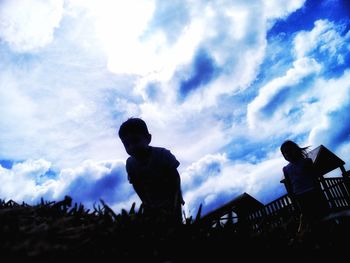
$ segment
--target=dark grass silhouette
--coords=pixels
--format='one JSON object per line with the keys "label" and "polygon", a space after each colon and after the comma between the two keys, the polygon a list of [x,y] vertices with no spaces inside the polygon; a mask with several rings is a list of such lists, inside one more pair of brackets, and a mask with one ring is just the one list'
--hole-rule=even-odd
{"label": "dark grass silhouette", "polygon": [[42,200],[39,204],[31,206],[25,203],[19,204],[13,201],[0,200],[0,259],[9,258],[13,261],[19,259],[32,259],[36,261],[55,262],[62,262],[66,260],[95,260],[108,259],[115,262],[220,262],[227,259],[238,260],[243,256],[244,260],[255,259],[298,259],[302,258],[323,259],[328,256],[332,258],[345,254],[350,231],[350,218],[349,213],[345,212],[331,216],[322,223],[317,233],[304,233],[304,237],[293,237],[297,224],[290,222],[285,222],[278,227],[265,227],[263,232],[252,232],[240,229],[238,224],[230,222],[223,224],[218,224],[214,227],[201,223],[200,209],[195,218],[185,216],[183,223],[178,225],[168,225],[167,221],[148,219],[143,213],[142,205],[137,211],[134,203],[129,211],[123,209],[118,215],[102,200],[91,210],[87,209],[81,204],[73,203],[71,197],[67,196],[60,202],[49,202]]}

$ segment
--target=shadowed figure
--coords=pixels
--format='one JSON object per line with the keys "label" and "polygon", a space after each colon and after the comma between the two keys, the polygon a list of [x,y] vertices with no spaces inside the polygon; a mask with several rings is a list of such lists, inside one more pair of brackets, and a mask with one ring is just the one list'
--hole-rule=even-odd
{"label": "shadowed figure", "polygon": [[130,118],[120,126],[118,134],[124,146],[126,151],[131,156],[127,159],[126,166],[129,182],[132,184],[135,191],[141,200],[145,216],[150,218],[152,223],[182,223],[182,205],[185,203],[182,197],[180,176],[177,169],[180,163],[169,150],[161,147],[154,147],[149,145],[151,141],[151,135],[148,130],[146,123],[141,118]]}
{"label": "shadowed figure", "polygon": [[283,156],[289,163],[283,167],[283,171],[286,182],[285,184],[288,193],[297,206],[300,212],[300,220],[297,235],[301,238],[307,231],[312,231],[314,232],[318,230],[317,226],[320,222],[321,218],[325,216],[329,211],[328,203],[323,193],[318,179],[318,175],[311,159],[308,157],[307,152],[308,147],[299,147],[295,142],[288,140],[281,145],[280,150]]}

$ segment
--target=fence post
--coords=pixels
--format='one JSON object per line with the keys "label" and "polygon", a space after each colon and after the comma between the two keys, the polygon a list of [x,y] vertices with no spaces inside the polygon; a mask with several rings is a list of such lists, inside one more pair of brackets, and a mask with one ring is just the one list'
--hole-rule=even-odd
{"label": "fence post", "polygon": [[330,188],[325,179],[323,176],[320,176],[319,179],[320,183],[323,187],[322,191],[326,198],[326,199],[328,202],[329,207],[331,210],[336,209],[337,206],[335,202],[334,197],[329,188]]}
{"label": "fence post", "polygon": [[342,175],[344,182],[347,192],[348,201],[350,202],[350,171],[346,171],[344,167],[345,166],[340,166],[340,167],[342,174]]}

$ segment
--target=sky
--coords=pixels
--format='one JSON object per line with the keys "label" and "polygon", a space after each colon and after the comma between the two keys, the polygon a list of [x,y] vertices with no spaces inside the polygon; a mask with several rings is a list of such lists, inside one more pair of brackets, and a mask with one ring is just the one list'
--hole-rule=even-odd
{"label": "sky", "polygon": [[349,169],[350,149],[350,0],[233,0],[229,1],[177,0],[170,1],[152,0],[0,0],[0,199],[35,204],[42,198],[46,200],[61,200],[66,194],[88,207],[99,204],[100,198],[118,213],[123,208],[128,210],[134,201],[139,206],[140,201],[127,179],[125,163],[128,156],[117,134],[120,124],[131,117],[140,117],[145,120],[152,135],[151,145],[169,149],[180,162],[179,170],[185,202],[184,211],[187,216],[195,215],[201,203],[205,214],[245,192],[265,204],[286,193],[281,183],[282,167],[287,164],[278,148],[288,138],[312,149],[322,144],[346,162],[345,168]]}

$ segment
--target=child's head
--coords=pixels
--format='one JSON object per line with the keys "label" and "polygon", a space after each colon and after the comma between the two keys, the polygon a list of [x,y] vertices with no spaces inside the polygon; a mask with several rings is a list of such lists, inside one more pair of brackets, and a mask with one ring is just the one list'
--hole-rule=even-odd
{"label": "child's head", "polygon": [[281,145],[280,150],[285,159],[290,162],[294,162],[301,159],[307,158],[307,153],[306,149],[309,147],[300,147],[294,142],[290,140],[287,140]]}
{"label": "child's head", "polygon": [[130,118],[120,126],[118,134],[125,148],[126,152],[130,155],[135,157],[139,157],[145,154],[151,141],[151,135],[148,130],[146,123],[142,119],[138,118]]}

